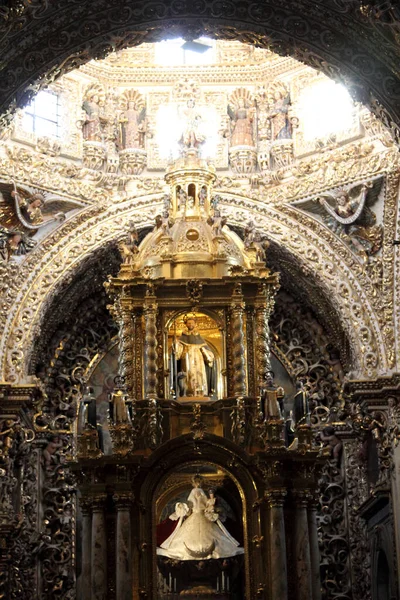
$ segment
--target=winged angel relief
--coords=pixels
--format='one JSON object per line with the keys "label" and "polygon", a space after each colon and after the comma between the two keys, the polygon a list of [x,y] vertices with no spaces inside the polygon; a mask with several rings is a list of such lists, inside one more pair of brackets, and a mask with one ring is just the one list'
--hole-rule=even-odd
{"label": "winged angel relief", "polygon": [[35,247],[37,241],[32,238],[38,230],[53,223],[59,223],[65,220],[65,213],[77,208],[81,208],[82,204],[74,201],[62,199],[51,194],[30,188],[21,189],[17,190],[16,186],[12,187],[8,184],[0,183],[0,261],[8,262],[11,257],[24,255]]}
{"label": "winged angel relief", "polygon": [[331,193],[325,193],[314,199],[301,200],[293,202],[292,206],[320,216],[326,225],[347,244],[358,255],[367,263],[369,256],[376,254],[382,246],[383,226],[376,223],[377,219],[371,208],[377,201],[382,187],[383,179],[379,178],[369,183],[360,184],[350,187],[337,189]]}

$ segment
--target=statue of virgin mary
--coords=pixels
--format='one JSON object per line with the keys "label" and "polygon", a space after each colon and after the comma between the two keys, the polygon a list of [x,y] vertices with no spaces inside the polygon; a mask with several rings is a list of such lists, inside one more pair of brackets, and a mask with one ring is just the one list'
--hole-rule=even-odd
{"label": "statue of virgin mary", "polygon": [[186,502],[178,502],[175,507],[175,511],[169,518],[178,522],[173,532],[157,549],[157,554],[178,560],[201,560],[225,558],[243,554],[244,550],[230,534],[221,522],[220,514],[216,510],[215,506],[216,500],[214,494],[211,490],[209,499],[201,486],[203,481],[199,475],[192,478],[193,487]]}

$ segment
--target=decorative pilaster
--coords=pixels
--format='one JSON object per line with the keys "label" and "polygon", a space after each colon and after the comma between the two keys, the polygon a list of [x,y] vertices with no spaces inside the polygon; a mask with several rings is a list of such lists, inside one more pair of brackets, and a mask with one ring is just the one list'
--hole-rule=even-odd
{"label": "decorative pilaster", "polygon": [[270,588],[270,597],[274,599],[287,600],[288,589],[287,582],[287,569],[286,546],[284,516],[283,505],[287,493],[285,488],[280,489],[274,489],[266,491],[266,498],[269,508],[268,531],[266,537],[268,541],[268,548],[270,572],[269,574]]}
{"label": "decorative pilaster", "polygon": [[131,527],[131,508],[133,500],[133,494],[127,493],[119,493],[114,496],[117,512],[116,547],[116,600],[132,600],[132,550]]}
{"label": "decorative pilaster", "polygon": [[264,390],[267,385],[269,377],[271,373],[270,350],[270,340],[269,319],[274,303],[271,297],[271,287],[263,283],[258,286],[258,290],[255,303],[255,341],[256,371],[257,383],[260,393]]}
{"label": "decorative pilaster", "polygon": [[82,556],[81,573],[79,590],[79,594],[78,598],[81,600],[91,600],[91,558],[92,536],[92,518],[91,503],[89,498],[84,497],[80,499],[80,504],[82,516]]}
{"label": "decorative pilaster", "polygon": [[311,569],[312,600],[321,600],[321,590],[320,567],[320,557],[317,526],[317,505],[318,501],[316,496],[310,498],[308,509],[308,525],[310,549]]}
{"label": "decorative pilaster", "polygon": [[312,595],[311,574],[311,566],[310,545],[308,525],[308,516],[307,511],[309,496],[308,490],[296,490],[294,493],[295,507],[294,530],[294,544],[295,576],[297,595],[297,600],[309,600],[314,597]]}
{"label": "decorative pilaster", "polygon": [[236,283],[234,289],[232,296],[231,308],[232,324],[232,336],[233,358],[233,376],[234,384],[233,389],[235,397],[245,396],[247,392],[246,378],[245,351],[243,317],[245,306],[243,299],[242,288],[240,283]]}
{"label": "decorative pilaster", "polygon": [[145,344],[144,359],[144,369],[145,379],[144,384],[145,398],[149,400],[155,400],[157,397],[157,329],[156,325],[157,308],[156,298],[153,285],[149,284],[147,287],[144,305]]}
{"label": "decorative pilaster", "polygon": [[100,495],[93,498],[92,509],[91,549],[91,600],[107,600],[107,545],[105,519],[105,495]]}

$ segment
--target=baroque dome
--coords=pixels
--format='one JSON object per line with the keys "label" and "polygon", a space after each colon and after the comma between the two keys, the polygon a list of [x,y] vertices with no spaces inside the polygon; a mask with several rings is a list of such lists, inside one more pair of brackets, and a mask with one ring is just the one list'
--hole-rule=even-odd
{"label": "baroque dome", "polygon": [[165,178],[172,192],[164,196],[162,214],[157,215],[155,228],[149,233],[138,247],[134,242],[136,234],[132,229],[129,244],[121,243],[121,252],[125,256],[122,272],[127,278],[140,276],[152,279],[162,277],[168,279],[217,278],[240,274],[262,277],[268,276],[269,272],[265,265],[265,251],[267,243],[259,238],[249,223],[244,243],[226,224],[226,220],[219,210],[219,195],[212,196],[212,185],[215,179],[215,168],[197,156],[197,149],[189,149],[185,156],[174,162],[167,171]]}

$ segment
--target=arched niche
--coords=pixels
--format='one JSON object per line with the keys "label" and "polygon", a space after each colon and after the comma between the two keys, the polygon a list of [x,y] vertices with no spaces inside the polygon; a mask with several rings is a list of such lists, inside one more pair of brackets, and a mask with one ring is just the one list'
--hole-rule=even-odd
{"label": "arched niche", "polygon": [[[222,444],[218,437],[209,435],[195,444],[191,435],[179,437],[164,445],[161,451],[155,451],[142,482],[140,502],[144,506],[151,506],[144,516],[141,531],[142,536],[148,545],[148,551],[142,557],[140,572],[144,575],[151,573],[153,582],[160,580],[157,550],[157,526],[164,515],[163,511],[168,503],[174,496],[174,490],[169,491],[168,486],[175,487],[178,497],[182,494],[184,500],[186,489],[190,495],[191,478],[198,473],[204,475],[205,482],[203,486],[207,491],[207,495],[214,479],[217,496],[221,496],[221,504],[225,506],[231,505],[232,515],[243,520],[232,533],[238,536],[244,552],[237,555],[242,557],[243,570],[240,575],[241,593],[250,598],[255,595],[255,582],[261,567],[259,550],[250,541],[261,536],[262,524],[254,515],[252,507],[258,496],[258,485],[244,456],[240,455],[236,446],[225,440]],[[223,560],[217,559],[217,569],[211,569],[210,580],[217,587],[216,570],[223,570]],[[154,585],[151,598],[155,600],[159,597]],[[183,584],[179,583],[176,588],[181,590]],[[252,564],[252,577],[249,571]],[[221,575],[218,584],[222,585]],[[184,451],[185,461],[181,459]]]}

